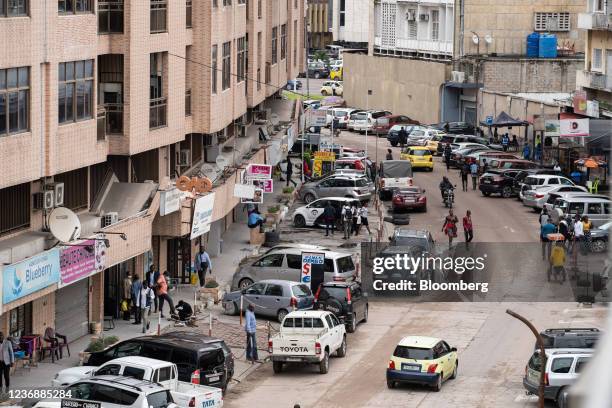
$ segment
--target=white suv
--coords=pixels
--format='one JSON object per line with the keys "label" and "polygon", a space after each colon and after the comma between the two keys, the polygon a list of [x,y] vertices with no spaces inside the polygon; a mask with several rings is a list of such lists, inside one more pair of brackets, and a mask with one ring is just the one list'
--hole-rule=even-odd
{"label": "white suv", "polygon": [[523,180],[521,189],[519,193],[519,198],[523,201],[526,197],[526,192],[531,191],[533,192],[539,190],[544,191],[550,186],[565,185],[569,186],[573,186],[576,184],[564,176],[554,175],[547,175],[542,174],[538,175],[532,175],[528,176]]}

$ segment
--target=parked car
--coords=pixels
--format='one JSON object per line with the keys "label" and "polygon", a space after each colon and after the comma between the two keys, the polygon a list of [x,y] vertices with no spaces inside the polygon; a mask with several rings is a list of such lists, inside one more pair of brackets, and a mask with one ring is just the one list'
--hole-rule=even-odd
{"label": "parked car", "polygon": [[593,355],[594,350],[588,349],[550,349],[546,351],[546,362],[544,368],[542,368],[542,359],[541,354],[539,350],[535,351],[531,357],[526,367],[523,382],[524,387],[529,393],[538,395],[542,369],[544,370],[545,379],[544,394],[544,399],[556,402],[558,407],[563,408],[568,408],[568,393],[569,387],[577,381],[580,374]]}
{"label": "parked car", "polygon": [[342,197],[328,197],[326,198],[318,199],[305,206],[300,207],[295,210],[293,214],[293,223],[295,227],[300,228],[311,226],[316,226],[325,227],[325,221],[323,218],[323,212],[329,201],[335,209],[336,217],[336,228],[340,231],[342,227],[342,221],[340,216],[341,210],[345,203],[351,205],[360,203],[357,199]]}
{"label": "parked car", "polygon": [[[587,216],[592,223],[593,227],[598,227],[608,222],[612,219],[611,209],[611,201],[608,199],[593,197],[568,197],[566,198],[558,199],[554,205],[551,218],[554,223],[558,222],[559,212],[564,216],[575,216],[575,214],[579,214],[583,216]],[[555,209],[560,209],[558,213]]]}
{"label": "parked car", "polygon": [[390,244],[391,246],[412,247],[417,247],[427,254],[436,254],[435,242],[430,232],[426,230],[418,230],[406,228],[396,228],[393,233],[393,235],[389,237]]}
{"label": "parked car", "polygon": [[446,135],[441,131],[436,129],[419,127],[415,127],[409,132],[407,140],[407,145],[412,146],[425,146],[427,143],[427,141],[437,136],[439,139],[437,140],[442,140],[442,137]]}
{"label": "parked car", "polygon": [[466,160],[472,160],[476,161],[478,165],[482,168],[486,162],[487,165],[490,169],[490,162],[493,160],[498,158],[503,159],[518,159],[518,156],[514,155],[510,153],[499,152],[494,150],[482,150],[471,153],[467,155]]}
{"label": "parked car", "polygon": [[[300,282],[302,263],[301,258],[302,250],[298,248],[286,248],[284,249],[272,251],[262,256],[248,257],[239,264],[238,270],[234,273],[231,287],[242,289],[249,287],[252,283],[267,279],[282,279],[296,282]],[[350,253],[330,251],[320,251],[325,253],[324,270],[324,281],[350,281],[354,280],[356,273],[356,268]]]}
{"label": "parked car", "polygon": [[389,115],[378,118],[376,121],[376,124],[372,127],[372,134],[386,136],[391,128],[396,125],[403,124],[418,125],[419,122],[408,117],[404,115]]}
{"label": "parked car", "polygon": [[520,170],[514,169],[507,169],[505,170],[489,170],[479,178],[479,190],[483,195],[488,197],[492,194],[498,194],[505,198],[511,197],[514,193],[513,187],[514,181],[514,177],[518,174]]}
{"label": "parked car", "polygon": [[551,213],[557,200],[557,199],[574,197],[579,198],[595,198],[608,199],[609,197],[603,194],[593,194],[586,192],[581,191],[577,192],[557,192],[549,193],[546,203],[544,204],[544,208],[546,208],[549,213]]}
{"label": "parked car", "polygon": [[[350,118],[350,114],[357,112],[357,109],[347,108],[333,108],[330,113],[332,114],[332,118],[334,129],[346,129]],[[331,121],[330,124],[331,126]]]}
{"label": "parked car", "polygon": [[474,135],[475,131],[475,127],[471,124],[466,122],[440,122],[442,123],[431,124],[430,127],[438,129],[450,134],[469,135]]}
{"label": "parked car", "polygon": [[612,226],[612,222],[608,222],[595,228],[590,231],[591,235],[591,243],[590,248],[592,252],[599,253],[605,252],[607,250],[609,233]]}
{"label": "parked car", "polygon": [[441,154],[446,144],[451,143],[451,144],[456,143],[462,143],[466,142],[485,145],[488,145],[488,141],[483,138],[471,135],[459,134],[445,134],[440,141],[438,148],[438,153]]}
{"label": "parked car", "polygon": [[[546,349],[568,349],[572,348],[587,349],[593,349],[595,348],[600,337],[603,333],[597,328],[555,328],[553,329],[545,329],[539,333],[542,338]],[[538,349],[537,341],[534,346],[534,350]]]}
{"label": "parked car", "polygon": [[325,310],[331,312],[346,325],[346,330],[350,333],[355,332],[359,322],[367,322],[368,318],[368,298],[363,292],[359,283],[355,282],[348,283],[342,282],[327,282],[320,285],[315,295],[314,302],[314,309]]}
{"label": "parked car", "polygon": [[233,315],[238,314],[240,310],[245,311],[249,305],[253,305],[255,314],[264,316],[275,317],[281,323],[286,315],[292,310],[311,310],[313,306],[314,297],[308,285],[297,282],[277,279],[270,279],[257,282],[243,289],[227,293],[224,295],[222,302],[224,309],[228,314]]}
{"label": "parked car", "polygon": [[73,367],[62,370],[57,374],[52,382],[52,387],[65,387],[75,382],[89,378],[110,375],[129,377],[156,383],[169,390],[175,403],[180,407],[200,406],[204,407],[223,407],[223,395],[221,389],[178,380],[178,372],[176,364],[161,360],[144,357],[131,356],[119,358],[107,362],[100,367],[84,366]]}
{"label": "parked car", "polygon": [[338,66],[333,66],[331,67],[330,78],[331,80],[342,81],[343,77],[343,69],[342,65]]}
{"label": "parked car", "polygon": [[393,125],[389,130],[387,134],[387,139],[392,146],[396,146],[400,143],[399,136],[400,129],[404,129],[408,136],[414,129],[427,129],[423,127],[418,125]]}
{"label": "parked car", "polygon": [[320,92],[323,96],[328,96],[333,95],[342,96],[343,94],[343,87],[342,82],[338,81],[327,81],[322,84],[322,86]]}
{"label": "parked car", "polygon": [[383,200],[392,198],[393,191],[398,188],[409,187],[413,185],[413,177],[412,166],[409,160],[386,160],[381,162],[378,176],[379,180],[379,197]]}
{"label": "parked car", "polygon": [[465,164],[468,159],[468,155],[475,152],[484,151],[492,151],[489,147],[482,145],[472,145],[468,146],[463,146],[456,149],[452,151],[450,159],[450,165],[459,168]]}
{"label": "parked car", "polygon": [[268,349],[273,365],[273,373],[281,373],[285,363],[317,364],[321,374],[326,374],[329,369],[329,360],[331,355],[335,353],[338,357],[345,357],[347,349],[346,332],[345,326],[329,311],[298,311],[289,313],[285,318],[278,333],[269,340]]}
{"label": "parked car", "polygon": [[356,199],[362,202],[370,201],[372,193],[368,185],[368,180],[363,176],[332,175],[321,180],[308,182],[303,184],[299,191],[299,198],[305,202],[310,203],[319,198],[330,197],[344,197]]}
{"label": "parked car", "polygon": [[562,185],[569,186],[575,186],[574,182],[563,176],[558,175],[542,174],[536,174],[532,175],[529,175],[521,181],[522,186],[519,195],[519,196],[523,201],[525,198],[525,192],[548,186],[558,186]]}
{"label": "parked car", "polygon": [[[35,404],[34,408],[58,408],[68,406],[80,407],[95,406],[107,408],[174,408],[178,407],[174,402],[170,390],[156,383],[135,378],[112,375],[103,375],[82,380],[68,386],[65,390],[67,395],[71,395],[69,399],[44,400]],[[87,401],[93,403],[87,405]]]}
{"label": "parked car", "polygon": [[299,90],[301,89],[303,85],[301,81],[296,79],[289,79],[285,87],[285,89],[290,90]]}
{"label": "parked car", "polygon": [[328,78],[330,72],[328,68],[323,64],[318,64],[314,63],[316,64],[308,64],[308,77],[318,79],[323,78]]}
{"label": "parked car", "polygon": [[526,177],[532,175],[542,175],[540,174],[557,175],[561,176],[563,175],[562,171],[546,168],[536,168],[532,169],[525,169],[520,171],[515,178],[515,182],[513,186],[514,191],[520,201],[522,199],[519,195],[521,191]]}
{"label": "parked car", "polygon": [[[549,193],[566,192],[577,192],[588,193],[587,189],[582,186],[574,185],[572,181],[559,176],[562,184],[556,185],[552,185],[538,186],[532,189],[523,192],[523,205],[533,208],[536,211],[540,211],[544,206],[548,199]],[[568,185],[566,181],[570,181],[572,184]]]}
{"label": "parked car", "polygon": [[172,332],[157,336],[142,336],[120,342],[102,351],[92,352],[84,363],[84,365],[100,366],[108,361],[121,357],[138,356],[159,359],[177,364],[179,381],[189,382],[217,387],[225,390],[234,373],[234,358],[229,348],[222,339],[205,336],[199,333],[177,332]]}
{"label": "parked car", "polygon": [[430,150],[426,147],[417,146],[413,146],[405,149],[403,153],[400,155],[400,159],[410,161],[412,168],[423,168],[429,171],[433,171],[434,164],[433,161],[433,157]]}
{"label": "parked car", "polygon": [[399,342],[390,358],[386,374],[387,388],[393,388],[398,384],[416,384],[432,386],[435,391],[440,391],[444,381],[457,378],[458,360],[457,349],[449,346],[447,342],[438,338],[419,336],[406,336]]}
{"label": "parked car", "polygon": [[321,104],[321,101],[319,100],[305,100],[301,103],[303,104],[303,108],[305,109],[309,108],[316,109],[320,108]]}
{"label": "parked car", "polygon": [[279,244],[267,249],[259,256],[264,255],[270,253],[274,251],[280,250],[288,248],[294,248],[299,249],[303,251],[327,251],[331,250],[328,246],[317,245],[298,243],[285,243],[283,244]]}
{"label": "parked car", "polygon": [[425,190],[417,186],[410,187],[406,187],[395,190],[392,197],[392,212],[398,212],[408,210],[417,209],[423,212],[427,212],[427,199],[425,195]]}
{"label": "parked car", "polygon": [[520,159],[511,159],[495,158],[487,161],[490,168],[509,169],[522,169],[537,168],[538,164],[534,162],[526,160]]}
{"label": "parked car", "polygon": [[367,130],[367,131],[371,131],[374,126],[376,125],[377,119],[390,115],[391,115],[391,112],[387,111],[370,110],[372,111],[364,111],[352,114],[348,124],[348,129],[358,132],[363,133]]}

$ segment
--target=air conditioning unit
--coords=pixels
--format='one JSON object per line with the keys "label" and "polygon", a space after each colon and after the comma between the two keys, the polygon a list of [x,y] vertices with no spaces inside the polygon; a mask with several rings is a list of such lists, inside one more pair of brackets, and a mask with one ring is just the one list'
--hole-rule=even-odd
{"label": "air conditioning unit", "polygon": [[101,228],[104,228],[114,224],[118,222],[119,220],[118,216],[118,212],[110,212],[106,214],[104,214],[101,218]]}
{"label": "air conditioning unit", "polygon": [[425,22],[429,21],[429,14],[420,14],[419,16],[419,20]]}
{"label": "air conditioning unit", "polygon": [[204,134],[203,137],[203,144],[205,147],[212,146],[213,144],[213,135],[211,134]]}
{"label": "air conditioning unit", "polygon": [[60,182],[56,182],[54,183],[50,183],[46,185],[45,184],[45,189],[49,191],[53,191],[54,193],[54,205],[55,207],[64,205],[64,183]]}
{"label": "air conditioning unit", "polygon": [[461,71],[451,71],[451,81],[454,82],[461,83],[465,82],[465,73]]}
{"label": "air conditioning unit", "polygon": [[217,132],[217,139],[218,143],[222,143],[226,141],[228,139],[227,132],[227,128],[225,128],[221,131]]}
{"label": "air conditioning unit", "polygon": [[33,205],[34,209],[39,210],[50,210],[54,208],[55,204],[55,195],[53,190],[44,190],[46,191],[35,193],[33,195]]}
{"label": "air conditioning unit", "polygon": [[190,150],[182,149],[184,150],[180,150],[178,158],[178,165],[181,166],[189,166],[190,164],[190,160],[191,156],[190,154]]}
{"label": "air conditioning unit", "polygon": [[416,11],[412,10],[406,12],[406,20],[409,21],[415,21],[416,19]]}

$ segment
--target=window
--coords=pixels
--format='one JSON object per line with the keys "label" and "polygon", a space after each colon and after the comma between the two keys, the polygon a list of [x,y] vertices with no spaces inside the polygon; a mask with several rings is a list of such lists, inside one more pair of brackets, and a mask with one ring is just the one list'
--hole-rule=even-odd
{"label": "window", "polygon": [[30,302],[25,304],[11,310],[9,316],[9,335],[13,337],[19,338],[23,335],[28,334],[32,332],[32,303]]}
{"label": "window", "polygon": [[119,375],[119,373],[121,366],[118,364],[110,364],[97,370],[94,375],[96,376],[105,375]]}
{"label": "window", "polygon": [[327,323],[329,328],[333,328],[334,326],[334,324],[330,316],[331,315],[327,315],[326,314],[325,319]]}
{"label": "window", "polygon": [[91,399],[104,403],[111,404],[119,404],[118,398],[119,390],[115,388],[102,384],[97,384],[94,389]]}
{"label": "window", "polygon": [[398,357],[403,359],[426,360],[431,360],[434,358],[432,349],[424,348],[411,347],[398,345],[394,351],[393,356]]}
{"label": "window", "polygon": [[168,367],[163,367],[158,370],[157,377],[157,382],[167,381],[171,379],[171,371],[172,371],[170,366],[166,366]]}
{"label": "window", "polygon": [[21,132],[27,131],[29,127],[30,71],[28,67],[20,67],[0,70],[0,137]]}
{"label": "window", "polygon": [[247,49],[246,44],[246,37],[242,37],[237,40],[237,82],[242,82],[245,80],[246,68]]}
{"label": "window", "polygon": [[138,368],[134,367],[128,367],[130,366],[126,367],[125,367],[123,372],[123,376],[136,378],[137,379],[143,379],[145,374],[145,370],[143,369]]}
{"label": "window", "polygon": [[192,0],[186,0],[186,28],[191,28],[192,26]]}
{"label": "window", "polygon": [[432,40],[437,41],[439,37],[439,11],[437,10],[432,10],[431,16],[432,22],[432,29],[431,36]]}
{"label": "window", "polygon": [[587,206],[587,210],[586,214],[602,214],[601,203],[588,203]]}
{"label": "window", "polygon": [[0,17],[11,17],[28,16],[28,0],[0,0]]}
{"label": "window", "polygon": [[59,83],[58,90],[58,123],[62,123],[75,122],[81,120],[93,118],[93,60],[59,63],[58,79]]}
{"label": "window", "polygon": [[603,12],[604,10],[604,8],[605,0],[592,0],[593,8],[592,12]]}
{"label": "window", "polygon": [[169,390],[162,391],[156,392],[147,396],[147,405],[151,408],[163,408],[167,407],[171,404],[173,400]]}
{"label": "window", "polygon": [[346,0],[340,0],[339,17],[339,23],[340,27],[344,27],[345,25],[345,16],[346,8],[345,4]]}
{"label": "window", "polygon": [[261,19],[262,17],[262,0],[257,0],[257,13],[258,19]]}
{"label": "window", "polygon": [[115,33],[123,33],[123,0],[99,0],[98,5],[98,31],[100,34]]}
{"label": "window", "polygon": [[269,284],[266,288],[265,295],[270,296],[282,297],[283,295],[283,287],[279,285],[273,284]]}
{"label": "window", "polygon": [[293,67],[297,66],[297,45],[298,33],[297,20],[294,20],[293,27]]}
{"label": "window", "polygon": [[570,31],[570,12],[536,12],[534,15],[534,27],[535,31]]}
{"label": "window", "polygon": [[229,6],[233,3],[232,2],[231,0],[223,0],[223,6]]}
{"label": "window", "polygon": [[78,383],[70,386],[66,389],[71,397],[77,399],[88,400],[92,399],[94,390],[94,384],[88,383]]}
{"label": "window", "polygon": [[281,267],[282,265],[284,255],[282,254],[273,254],[265,257],[255,263],[254,266],[263,267]]}
{"label": "window", "polygon": [[257,89],[258,91],[261,90],[261,70],[262,69],[258,68],[256,73]]}
{"label": "window", "polygon": [[552,363],[551,370],[554,373],[569,373],[571,367],[573,362],[573,358],[569,357],[571,358],[558,358],[554,359]]}
{"label": "window", "polygon": [[246,289],[245,294],[254,295],[262,295],[266,284],[262,283],[255,283]]}
{"label": "window", "polygon": [[166,32],[167,30],[166,26],[167,4],[167,0],[150,0],[150,32],[155,33]]}
{"label": "window", "polygon": [[142,343],[135,341],[128,341],[117,346],[114,350],[112,348],[111,350],[113,358],[118,358],[132,356],[136,356],[140,355],[140,351],[142,346]]}
{"label": "window", "polygon": [[579,357],[577,360],[576,364],[575,369],[574,368],[575,373],[580,373],[587,364],[589,362],[589,358],[585,357]]}
{"label": "window", "polygon": [[298,6],[298,0],[294,0],[294,8],[297,8]]}
{"label": "window", "polygon": [[58,0],[58,12],[66,14],[85,13],[91,13],[93,10],[93,4],[94,0]]}
{"label": "window", "polygon": [[192,112],[191,101],[192,93],[191,89],[187,89],[185,92],[185,116],[191,116]]}
{"label": "window", "polygon": [[164,90],[164,73],[165,69],[164,58],[164,53],[152,53],[150,56],[150,128],[152,129],[165,126],[167,125],[166,115],[167,101]]}
{"label": "window", "polygon": [[227,42],[223,44],[222,65],[222,90],[230,89],[231,83],[231,42]]}
{"label": "window", "polygon": [[218,62],[218,47],[216,44],[212,46],[212,52],[211,75],[211,92],[214,94],[218,93],[217,92],[217,82]]}
{"label": "window", "polygon": [[55,175],[54,177],[54,181],[64,183],[64,206],[72,210],[78,210],[88,208],[87,182],[88,178],[88,171],[87,166],[83,168]]}
{"label": "window", "polygon": [[595,71],[602,71],[603,67],[602,68],[603,53],[602,49],[598,48],[593,48],[592,60],[591,65],[591,69]]}
{"label": "window", "polygon": [[277,50],[278,31],[278,27],[273,27],[272,30],[271,49],[272,47],[272,58],[271,60],[272,64],[276,64],[278,59]]}
{"label": "window", "polygon": [[281,60],[285,59],[286,57],[286,53],[287,27],[284,23],[281,27]]}

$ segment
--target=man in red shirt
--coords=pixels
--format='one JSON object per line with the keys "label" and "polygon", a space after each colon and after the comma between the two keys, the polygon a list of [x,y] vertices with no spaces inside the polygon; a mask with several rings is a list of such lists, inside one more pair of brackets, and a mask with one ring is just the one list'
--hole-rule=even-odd
{"label": "man in red shirt", "polygon": [[173,302],[171,298],[168,294],[168,286],[167,281],[165,275],[168,272],[164,272],[164,274],[160,274],[157,283],[157,293],[159,300],[159,310],[163,319],[163,311],[164,299],[168,302],[170,309],[171,315],[175,314],[175,310]]}
{"label": "man in red shirt", "polygon": [[466,214],[463,218],[463,226],[465,238],[466,246],[467,249],[469,243],[472,241],[473,237],[473,227],[471,217],[471,211],[467,210]]}

